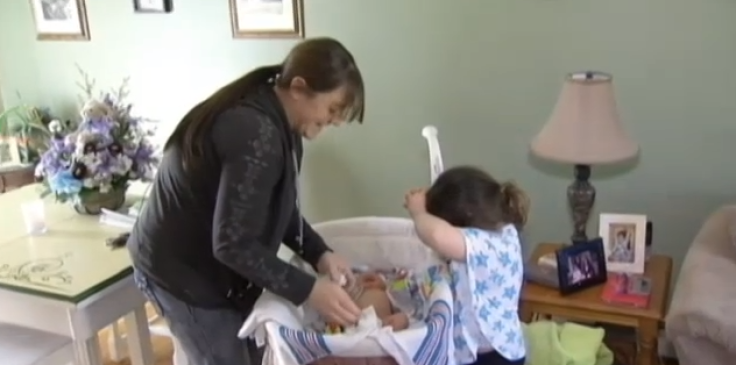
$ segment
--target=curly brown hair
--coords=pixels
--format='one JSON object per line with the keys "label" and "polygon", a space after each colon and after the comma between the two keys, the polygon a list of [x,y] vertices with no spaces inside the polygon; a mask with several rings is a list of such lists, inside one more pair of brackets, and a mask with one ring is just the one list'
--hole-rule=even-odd
{"label": "curly brown hair", "polygon": [[527,223],[530,207],[530,200],[527,194],[513,182],[499,182],[481,169],[470,166],[461,166],[446,170],[441,174],[427,192],[426,197],[426,207],[428,212],[458,227],[472,227],[489,230],[495,230],[506,224],[514,224],[519,230]]}

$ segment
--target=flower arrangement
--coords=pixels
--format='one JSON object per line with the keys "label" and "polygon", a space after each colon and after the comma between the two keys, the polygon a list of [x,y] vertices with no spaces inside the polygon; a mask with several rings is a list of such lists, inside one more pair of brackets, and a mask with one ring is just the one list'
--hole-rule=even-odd
{"label": "flower arrangement", "polygon": [[125,102],[128,92],[128,79],[124,80],[122,86],[114,92],[95,94],[93,81],[80,69],[85,82],[81,85],[84,91],[83,102],[78,123],[63,123],[57,120],[51,121],[48,126],[51,136],[48,148],[42,155],[39,163],[36,168],[36,175],[47,189],[45,194],[54,194],[59,201],[63,202],[71,200],[76,204],[84,200],[85,196],[105,194],[122,191],[122,197],[130,182],[136,180],[150,180],[153,176],[154,167],[157,163],[154,147],[149,140],[154,131],[143,126],[147,120],[131,115],[132,105]]}

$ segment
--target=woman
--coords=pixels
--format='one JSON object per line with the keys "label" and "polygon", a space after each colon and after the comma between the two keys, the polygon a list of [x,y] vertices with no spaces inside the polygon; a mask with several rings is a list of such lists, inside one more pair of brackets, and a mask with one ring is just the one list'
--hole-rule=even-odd
{"label": "woman", "polygon": [[[295,46],[281,65],[263,67],[252,71],[216,92],[185,115],[165,145],[165,152],[148,200],[128,241],[138,286],[164,317],[193,365],[243,365],[260,363],[258,352],[251,347],[246,355],[245,343],[235,337],[243,321],[264,289],[297,304],[308,303],[329,320],[342,324],[356,323],[361,312],[336,280],[341,275],[350,276],[350,267],[346,261],[330,251],[322,239],[302,217],[298,209],[297,179],[302,155],[302,138],[313,139],[326,127],[355,119],[362,121],[364,105],[362,78],[351,53],[334,39],[320,38],[305,41]],[[279,259],[276,252],[283,241],[324,276],[316,279]]]}

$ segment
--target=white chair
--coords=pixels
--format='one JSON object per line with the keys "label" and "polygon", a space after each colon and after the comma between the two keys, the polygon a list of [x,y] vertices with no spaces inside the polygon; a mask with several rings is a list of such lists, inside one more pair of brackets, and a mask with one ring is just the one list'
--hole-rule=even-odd
{"label": "white chair", "polygon": [[187,360],[185,353],[181,350],[181,346],[178,341],[171,333],[165,320],[157,315],[153,318],[149,319],[149,328],[152,335],[167,337],[171,339],[173,348],[173,365],[189,365],[188,358]]}
{"label": "white chair", "polygon": [[0,323],[0,363],[3,365],[61,365],[74,364],[74,350],[73,343],[71,338],[27,328],[8,324]]}
{"label": "white chair", "polygon": [[[171,339],[173,347],[173,365],[189,365],[189,362],[177,339],[172,335],[165,320],[157,314],[149,319],[149,330],[152,335],[157,336],[167,337]],[[305,270],[312,270],[310,265],[305,262],[298,260],[298,258],[290,249],[283,245],[278,252],[278,257],[287,262],[289,262]],[[113,328],[113,338],[119,337],[119,331],[115,325]],[[114,344],[111,344],[111,348],[113,348]],[[293,259],[297,257],[297,261]]]}
{"label": "white chair", "polygon": [[[171,333],[165,320],[156,313],[154,316],[148,319],[149,330],[152,336],[168,337],[172,342],[173,351],[172,362],[173,365],[190,365],[177,339]],[[111,360],[117,362],[122,361],[127,355],[127,346],[124,340],[126,335],[122,333],[117,322],[111,326],[111,332],[108,338],[108,348]],[[0,365],[4,365],[0,360]]]}
{"label": "white chair", "polygon": [[[171,339],[173,348],[173,357],[172,361],[173,365],[189,365],[189,362],[177,339],[171,333],[165,320],[157,314],[148,320],[151,335],[158,336],[167,337]],[[125,335],[121,333],[120,329],[117,323],[113,323],[111,327],[111,333],[108,339],[108,347],[111,360],[118,362],[126,357],[127,349],[124,340]],[[285,261],[308,271],[312,270],[311,266],[297,257],[288,247],[282,245],[278,253],[278,257]],[[145,196],[148,191],[148,186],[144,194]],[[4,365],[0,361],[0,365]]]}

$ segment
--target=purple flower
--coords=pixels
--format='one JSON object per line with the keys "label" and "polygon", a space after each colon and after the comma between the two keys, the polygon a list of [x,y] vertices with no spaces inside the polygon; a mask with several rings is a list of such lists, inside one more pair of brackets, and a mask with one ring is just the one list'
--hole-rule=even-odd
{"label": "purple flower", "polygon": [[44,176],[52,176],[56,174],[67,167],[66,163],[58,158],[54,155],[47,152],[43,156],[41,160],[40,164],[42,168],[39,172]]}
{"label": "purple flower", "polygon": [[63,138],[52,138],[51,141],[50,150],[61,150],[65,148],[67,144],[66,142],[68,142]]}
{"label": "purple flower", "polygon": [[98,180],[105,181],[111,179],[112,175],[112,167],[115,157],[107,151],[101,151],[99,157],[99,163],[96,167],[94,175]]}
{"label": "purple flower", "polygon": [[105,150],[105,151],[100,152],[100,162],[98,166],[97,167],[97,171],[104,173],[108,173],[109,174],[112,167],[115,156],[113,156],[110,152]]}
{"label": "purple flower", "polygon": [[59,132],[49,143],[49,148],[41,157],[37,172],[49,184],[51,177],[63,174],[55,182],[65,182],[65,178],[68,174],[84,170],[84,174],[78,174],[84,187],[88,189],[102,188],[113,181],[124,184],[131,180],[146,179],[150,178],[158,161],[155,148],[151,144],[149,140],[153,134],[147,129],[149,120],[131,115],[133,106],[118,99],[115,94],[103,94],[89,101],[85,105],[79,125]]}
{"label": "purple flower", "polygon": [[97,118],[83,121],[79,128],[79,129],[100,136],[104,139],[109,139],[111,142],[111,133],[115,126],[115,124],[113,120],[107,117],[100,117],[102,118]]}
{"label": "purple flower", "polygon": [[152,146],[145,144],[141,144],[132,157],[133,160],[140,163],[150,163],[153,159],[154,150]]}
{"label": "purple flower", "polygon": [[142,119],[140,118],[134,117],[127,119],[127,122],[131,129],[135,129],[139,127],[141,123]]}
{"label": "purple flower", "polygon": [[65,139],[52,139],[48,150],[43,153],[39,165],[38,172],[45,176],[51,176],[55,175],[61,171],[68,169],[71,164],[73,156],[74,146],[73,144],[69,144]]}
{"label": "purple flower", "polygon": [[136,174],[143,176],[147,174],[157,162],[155,155],[155,150],[150,144],[142,143],[134,153],[131,157],[135,170]]}

